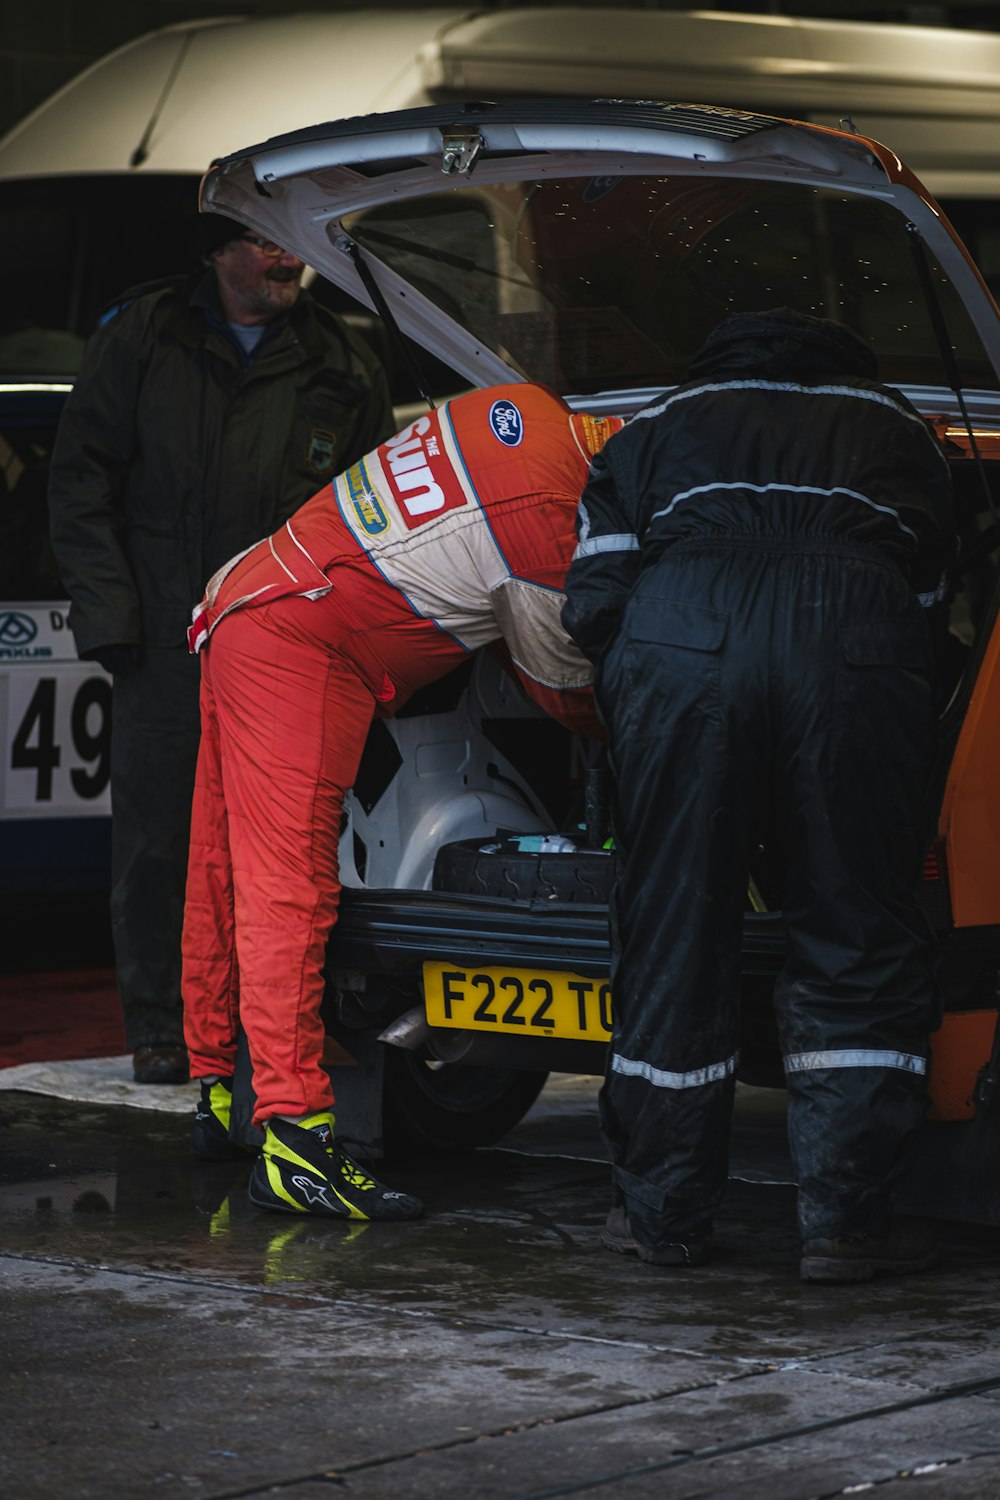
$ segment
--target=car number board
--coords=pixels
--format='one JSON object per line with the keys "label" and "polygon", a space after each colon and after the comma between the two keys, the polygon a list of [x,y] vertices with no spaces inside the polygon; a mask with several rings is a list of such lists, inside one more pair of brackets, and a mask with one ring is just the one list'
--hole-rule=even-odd
{"label": "car number board", "polygon": [[434,961],[423,964],[426,1019],[431,1026],[559,1038],[607,1041],[611,1031],[610,986],[608,980],[588,978],[571,972],[492,967],[466,968]]}
{"label": "car number board", "polygon": [[111,680],[96,664],[77,660],[66,604],[55,601],[0,606],[0,740],[4,749],[0,763],[0,815],[4,820],[110,816]]}

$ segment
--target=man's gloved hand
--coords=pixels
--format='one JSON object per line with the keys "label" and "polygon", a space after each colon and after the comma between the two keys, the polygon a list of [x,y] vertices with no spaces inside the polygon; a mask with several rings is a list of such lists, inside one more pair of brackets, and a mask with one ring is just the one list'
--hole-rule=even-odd
{"label": "man's gloved hand", "polygon": [[96,661],[105,671],[114,676],[122,676],[134,670],[138,666],[140,658],[140,649],[137,644],[115,643],[92,648],[80,654],[82,659]]}

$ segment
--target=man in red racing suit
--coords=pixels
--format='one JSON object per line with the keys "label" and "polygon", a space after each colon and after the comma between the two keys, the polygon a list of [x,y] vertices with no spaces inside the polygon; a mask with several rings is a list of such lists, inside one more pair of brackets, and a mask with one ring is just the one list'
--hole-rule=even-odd
{"label": "man in red racing suit", "polygon": [[411,423],[302,506],[282,528],[233,560],[211,579],[188,632],[191,648],[202,655],[202,735],[194,802],[183,942],[183,992],[191,1074],[203,1083],[192,1143],[201,1156],[233,1155],[228,1123],[239,1022],[248,1040],[256,1096],[255,1121],[265,1129],[265,1144],[251,1174],[249,1193],[257,1207],[346,1218],[412,1219],[423,1211],[417,1199],[384,1189],[334,1144],[331,1082],[322,1065],[322,967],[339,900],[338,839],[343,798],[353,783],[374,714],[391,714],[419,687],[443,675],[478,647],[502,638],[524,688],[538,704],[575,730],[600,733],[593,715],[589,667],[560,624],[564,577],[575,546],[574,518],[590,459],[622,421],[574,414],[551,390],[520,384],[466,394]]}

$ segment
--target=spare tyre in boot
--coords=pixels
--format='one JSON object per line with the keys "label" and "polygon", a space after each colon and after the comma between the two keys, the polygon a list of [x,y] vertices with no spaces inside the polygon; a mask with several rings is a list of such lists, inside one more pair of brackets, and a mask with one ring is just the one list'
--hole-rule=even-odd
{"label": "spare tyre in boot", "polygon": [[545,900],[557,902],[599,905],[608,903],[615,877],[615,860],[612,852],[590,848],[571,835],[532,835],[498,837],[494,840],[468,839],[443,845],[436,856],[431,889],[514,899]]}

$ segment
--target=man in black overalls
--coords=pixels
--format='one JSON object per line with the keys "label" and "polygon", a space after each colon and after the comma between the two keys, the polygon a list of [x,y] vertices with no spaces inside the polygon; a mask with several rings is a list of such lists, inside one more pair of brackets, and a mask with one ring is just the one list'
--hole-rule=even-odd
{"label": "man in black overalls", "polygon": [[935,1012],[926,933],[914,903],[925,831],[924,798],[934,731],[923,604],[935,601],[953,530],[947,462],[925,422],[898,392],[877,384],[874,356],[842,325],[781,309],[727,318],[696,354],[684,384],[638,414],[593,462],[581,505],[563,623],[596,665],[598,702],[609,729],[615,782],[614,831],[623,864],[612,913],[614,1031],[601,1110],[614,1168],[615,1198],[602,1243],[660,1265],[702,1262],[725,1182],[737,1051],[741,935],[749,849],[766,825],[781,844],[789,952],[774,995],[789,1096],[789,1132],[798,1179],[803,1278],[844,1281],[933,1264],[934,1245],[926,1228],[892,1218],[888,1189],[904,1143],[924,1115],[928,1036]]}

